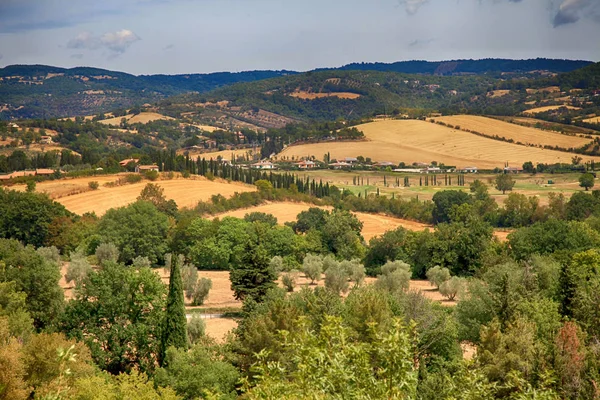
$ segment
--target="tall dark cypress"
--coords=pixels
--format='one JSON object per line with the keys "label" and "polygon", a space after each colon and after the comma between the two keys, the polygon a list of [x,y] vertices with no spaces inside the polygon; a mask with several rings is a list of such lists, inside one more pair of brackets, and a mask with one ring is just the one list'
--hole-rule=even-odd
{"label": "tall dark cypress", "polygon": [[187,322],[185,312],[183,288],[180,266],[178,261],[178,257],[174,254],[171,260],[170,279],[166,310],[163,322],[160,351],[160,362],[163,363],[165,357],[166,351],[169,347],[182,348],[187,348],[188,344],[187,331]]}

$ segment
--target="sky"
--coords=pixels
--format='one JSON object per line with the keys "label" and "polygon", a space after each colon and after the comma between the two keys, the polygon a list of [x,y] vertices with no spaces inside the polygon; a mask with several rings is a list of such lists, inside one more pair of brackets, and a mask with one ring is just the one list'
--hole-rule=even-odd
{"label": "sky", "polygon": [[353,62],[390,62],[406,60],[432,60],[503,58],[524,59],[542,57],[600,61],[600,0],[251,0],[0,0],[0,67],[13,64],[43,64],[63,67],[90,66],[138,74],[176,74],[267,69],[304,71],[322,67],[334,67]]}

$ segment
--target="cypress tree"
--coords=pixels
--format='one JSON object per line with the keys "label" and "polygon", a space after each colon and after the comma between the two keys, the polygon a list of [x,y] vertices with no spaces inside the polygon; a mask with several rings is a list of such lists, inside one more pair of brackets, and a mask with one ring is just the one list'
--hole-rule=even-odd
{"label": "cypress tree", "polygon": [[187,333],[187,321],[185,313],[183,287],[180,267],[177,256],[174,254],[171,260],[170,279],[165,316],[163,322],[159,358],[162,365],[166,352],[169,347],[182,348],[187,348],[188,344]]}

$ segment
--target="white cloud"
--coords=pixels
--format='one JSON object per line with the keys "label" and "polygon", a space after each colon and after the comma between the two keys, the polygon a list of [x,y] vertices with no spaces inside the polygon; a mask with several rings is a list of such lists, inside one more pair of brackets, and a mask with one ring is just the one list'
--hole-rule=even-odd
{"label": "white cloud", "polygon": [[82,32],[68,42],[67,47],[71,49],[82,49],[95,50],[104,48],[110,51],[112,57],[124,53],[134,42],[141,40],[140,37],[130,30],[123,29],[115,32],[108,32],[100,36],[96,36],[89,32]]}
{"label": "white cloud", "polygon": [[404,6],[407,13],[411,15],[415,14],[419,9],[421,6],[425,4],[428,0],[399,0],[399,3]]}

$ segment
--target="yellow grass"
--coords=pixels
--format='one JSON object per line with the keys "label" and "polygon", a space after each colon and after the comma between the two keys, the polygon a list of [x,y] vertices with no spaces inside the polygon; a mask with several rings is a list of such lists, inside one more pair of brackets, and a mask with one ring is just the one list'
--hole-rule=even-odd
{"label": "yellow grass", "polygon": [[578,110],[581,108],[567,105],[554,105],[552,106],[547,106],[530,109],[523,112],[525,114],[535,114],[544,112],[558,109],[564,107],[571,110]]}
{"label": "yellow grass", "polygon": [[298,98],[306,100],[313,100],[319,98],[331,97],[335,97],[343,99],[356,99],[360,97],[360,94],[353,93],[347,92],[322,93],[317,93],[302,91],[295,91],[295,92],[288,94],[292,97]]}
{"label": "yellow grass", "polygon": [[173,120],[173,118],[160,114],[152,112],[143,112],[137,115],[129,114],[124,116],[111,118],[99,121],[97,122],[107,125],[113,125],[117,126],[120,125],[122,119],[125,118],[129,124],[140,123],[145,124],[152,121],[159,120]]}
{"label": "yellow grass", "polygon": [[480,116],[460,115],[434,118],[439,121],[455,126],[459,126],[463,130],[471,130],[492,137],[497,136],[506,138],[526,144],[558,146],[564,148],[577,148],[587,144],[592,140],[581,137],[563,135],[559,133],[545,131],[534,128],[526,127],[490,118]]}
{"label": "yellow grass", "polygon": [[[197,157],[204,158],[207,160],[211,159],[211,158],[216,160],[219,156],[226,160],[231,160],[232,154],[234,154],[234,157],[245,155],[252,157],[253,151],[252,149],[242,149],[230,150],[218,151],[206,153],[202,153],[196,150],[186,150],[182,149],[177,151],[178,154],[183,154],[188,152],[191,157],[195,159]],[[261,150],[257,148],[257,153]]]}
{"label": "yellow grass", "polygon": [[[64,205],[68,210],[80,215],[89,212],[94,212],[99,216],[103,215],[109,208],[123,207],[135,201],[144,187],[151,182],[143,181],[139,183],[115,187],[109,187],[101,186],[96,190],[60,198],[56,200]],[[229,198],[236,192],[243,192],[254,191],[256,187],[235,183],[227,183],[216,181],[210,181],[200,177],[193,179],[178,179],[153,182],[164,189],[164,193],[167,199],[173,199],[180,208],[187,207],[193,207],[200,201],[207,201],[212,195],[219,194]]]}
{"label": "yellow grass", "polygon": [[600,116],[596,116],[598,117],[589,118],[584,120],[584,122],[589,123],[591,123],[600,124]]}
{"label": "yellow grass", "polygon": [[509,94],[510,92],[510,90],[495,90],[488,93],[488,96],[492,98],[502,97]]}
{"label": "yellow grass", "polygon": [[[64,179],[40,182],[36,184],[36,192],[45,193],[52,199],[56,199],[78,193],[89,191],[89,182],[96,181],[101,186],[109,182],[115,182],[121,177],[128,174],[122,173],[124,174],[102,175],[91,177],[86,177],[70,179]],[[27,185],[16,185],[12,188],[19,191],[25,191]]]}
{"label": "yellow grass", "polygon": [[[393,230],[401,226],[409,230],[418,231],[431,227],[427,225],[417,222],[382,215],[354,212],[357,217],[363,224],[362,236],[368,241],[375,236],[379,236],[388,231]],[[247,213],[256,212],[261,212],[274,215],[278,219],[278,223],[283,224],[287,222],[295,221],[298,214],[315,206],[310,204],[286,202],[273,203],[265,204],[250,208],[231,211],[220,215],[218,217],[230,216],[238,218],[243,218]],[[330,210],[332,207],[321,207]]]}
{"label": "yellow grass", "polygon": [[[314,156],[320,160],[328,151],[333,159],[338,159],[362,155],[376,161],[404,162],[408,164],[415,162],[428,162],[435,161],[459,167],[476,166],[481,169],[491,169],[504,166],[507,162],[511,165],[520,166],[527,161],[538,163],[571,163],[572,154],[562,152],[512,144],[475,135],[427,122],[415,120],[387,120],[360,125],[356,128],[364,133],[368,141],[308,144],[288,147],[278,156],[295,157]],[[600,161],[600,157],[584,157],[584,162],[589,160]]]}

